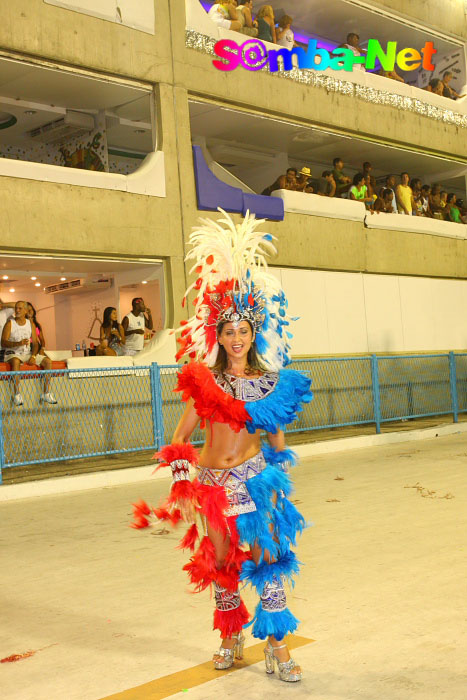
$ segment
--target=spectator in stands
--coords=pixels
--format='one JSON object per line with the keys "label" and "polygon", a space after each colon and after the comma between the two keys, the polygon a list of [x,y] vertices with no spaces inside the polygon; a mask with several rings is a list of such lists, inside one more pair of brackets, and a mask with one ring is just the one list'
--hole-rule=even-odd
{"label": "spectator in stands", "polygon": [[440,195],[440,206],[442,210],[443,219],[447,220],[447,198],[448,194],[447,191],[445,191],[441,190]]}
{"label": "spectator in stands", "polygon": [[464,96],[465,95],[460,95],[448,84],[452,81],[453,76],[452,72],[446,71],[443,75],[442,81],[443,83],[443,96],[449,98],[454,99],[454,100]]}
{"label": "spectator in stands", "polygon": [[365,205],[367,209],[372,209],[372,208],[377,197],[372,186],[371,181],[371,177],[369,173],[364,176],[364,183],[366,187],[367,195],[367,201],[365,201]]}
{"label": "spectator in stands", "polygon": [[446,206],[447,212],[447,216],[449,221],[458,223],[462,223],[460,212],[458,207],[456,203],[456,195],[453,193],[449,193],[447,197],[447,202]]}
{"label": "spectator in stands", "polygon": [[409,184],[410,178],[408,172],[403,172],[401,175],[401,183],[396,188],[395,192],[396,194],[397,206],[399,214],[411,215],[415,207],[412,190]]}
{"label": "spectator in stands", "polygon": [[237,0],[225,0],[224,2],[216,3],[209,10],[208,15],[213,22],[218,26],[226,29],[230,29],[236,31],[241,29],[241,24],[237,17],[236,8],[237,4]]}
{"label": "spectator in stands", "polygon": [[42,326],[38,320],[36,311],[33,305],[29,302],[27,302],[27,318],[31,321],[35,328],[38,346],[37,353],[46,356],[45,342]]}
{"label": "spectator in stands", "polygon": [[[24,301],[16,301],[15,306],[15,314],[5,324],[2,334],[2,344],[5,348],[5,362],[9,363],[12,371],[19,371],[21,364],[36,365],[47,370],[51,368],[52,364],[50,359],[44,355],[37,354],[38,344],[36,329],[33,321],[28,318],[28,304]],[[46,374],[44,381],[44,390],[40,400],[49,404],[57,404],[56,399],[49,390],[50,375]],[[19,391],[19,377],[17,374],[14,379],[14,391],[13,402],[15,406],[23,406],[23,398]]]}
{"label": "spectator in stands", "polygon": [[277,189],[296,190],[297,188],[297,168],[288,168],[285,175],[279,176],[273,184],[263,190],[261,194],[269,196],[273,191],[279,190]]}
{"label": "spectator in stands", "polygon": [[273,9],[271,5],[262,5],[259,10],[256,17],[256,21],[258,25],[258,39],[272,43],[276,43],[276,34],[274,14]]}
{"label": "spectator in stands", "polygon": [[278,44],[290,50],[295,46],[294,38],[294,34],[291,27],[293,20],[289,15],[283,15],[279,21],[278,26],[276,30],[276,34],[277,44]]}
{"label": "spectator in stands", "polygon": [[4,302],[0,299],[0,362],[4,362],[4,358],[5,348],[1,344],[1,338],[4,327],[8,319],[14,315],[15,302]]}
{"label": "spectator in stands", "polygon": [[378,72],[378,74],[384,77],[392,79],[401,82],[405,83],[404,79],[399,75],[395,69],[394,67],[394,69],[390,71],[385,71],[382,67]]}
{"label": "spectator in stands", "polygon": [[432,218],[432,213],[430,207],[430,199],[431,187],[428,185],[422,185],[421,190],[421,198],[422,206],[421,210],[422,212],[422,216],[428,217]]}
{"label": "spectator in stands", "polygon": [[413,178],[410,183],[410,186],[412,190],[414,207],[412,214],[422,216],[423,214],[423,204],[421,194],[421,190],[422,184],[420,178]]}
{"label": "spectator in stands", "polygon": [[443,96],[444,85],[442,80],[438,79],[439,78],[435,78],[430,80],[425,90],[441,96]]}
{"label": "spectator in stands", "polygon": [[441,187],[438,183],[434,183],[431,190],[431,194],[429,197],[429,203],[430,209],[434,218],[440,220],[444,220],[444,208],[441,202]]}
{"label": "spectator in stands", "polygon": [[387,188],[383,188],[380,192],[380,194],[377,198],[374,203],[374,211],[378,213],[382,212],[387,213],[393,213],[392,201],[394,195],[393,190]]}
{"label": "spectator in stands", "polygon": [[460,212],[460,215],[462,223],[467,224],[467,209],[464,203],[464,201],[461,197],[461,199],[457,200],[456,204]]}
{"label": "spectator in stands", "polygon": [[102,324],[100,330],[100,342],[96,349],[96,355],[101,356],[122,356],[126,354],[125,349],[125,332],[122,325],[117,321],[117,310],[113,307],[106,307],[104,311]]}
{"label": "spectator in stands", "polygon": [[246,0],[237,6],[237,19],[241,22],[241,27],[238,31],[248,36],[257,37],[258,31],[256,24],[253,20],[252,12],[253,10],[253,0]]}
{"label": "spectator in stands", "polygon": [[372,195],[376,190],[376,181],[375,177],[371,174],[373,168],[371,163],[369,162],[364,162],[363,165],[363,169],[362,171],[366,179],[367,175],[371,176],[370,177],[370,183],[373,190]]}
{"label": "spectator in stands", "polygon": [[[346,43],[341,44],[338,48],[345,48],[349,49],[353,52],[355,56],[366,56],[366,52],[360,48],[359,43],[359,35],[353,32],[347,34]],[[353,66],[353,70],[365,70],[364,64],[355,63]]]}
{"label": "spectator in stands", "polygon": [[349,199],[356,201],[362,201],[365,205],[373,203],[373,198],[368,196],[367,188],[365,184],[365,178],[363,173],[357,173],[353,179],[353,184],[349,192]]}
{"label": "spectator in stands", "polygon": [[132,300],[132,311],[127,314],[124,318],[122,324],[125,336],[125,355],[135,355],[143,349],[144,343],[145,328],[153,330],[153,322],[150,309],[146,307],[143,299],[139,297]]}
{"label": "spectator in stands", "polygon": [[334,197],[336,190],[336,184],[332,172],[328,170],[324,170],[322,174],[318,181],[318,189],[317,194],[323,196]]}
{"label": "spectator in stands", "polygon": [[391,174],[386,176],[385,183],[385,188],[381,188],[379,192],[379,197],[383,197],[382,196],[383,189],[390,189],[392,193],[392,212],[397,214],[397,204],[395,192],[396,184],[396,176]]}
{"label": "spectator in stands", "polygon": [[297,183],[296,190],[311,193],[313,193],[313,188],[311,182],[311,171],[309,167],[303,166],[297,176]]}
{"label": "spectator in stands", "polygon": [[336,196],[340,197],[350,189],[352,183],[351,179],[342,172],[344,166],[344,162],[340,157],[336,157],[333,161],[333,169],[332,174],[336,184]]}

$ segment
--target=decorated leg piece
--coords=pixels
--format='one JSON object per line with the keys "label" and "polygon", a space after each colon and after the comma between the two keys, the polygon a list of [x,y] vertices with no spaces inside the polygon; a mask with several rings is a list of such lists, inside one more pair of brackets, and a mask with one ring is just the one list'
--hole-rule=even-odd
{"label": "decorated leg piece", "polygon": [[[287,634],[294,632],[297,628],[299,621],[288,609],[284,584],[284,578],[279,572],[285,562],[278,561],[271,564],[262,563],[257,569],[263,569],[262,575],[257,576],[259,585],[259,579],[266,579],[261,590],[257,590],[260,594],[260,600],[256,608],[254,617],[252,621],[253,627],[252,633],[255,638],[264,639],[272,635],[280,642]],[[269,566],[269,571],[265,568]]]}
{"label": "decorated leg piece", "polygon": [[232,649],[228,649],[221,646],[214,656],[221,656],[221,660],[215,660],[215,668],[219,670],[230,668],[234,662],[234,658],[243,659],[244,636],[242,632],[242,628],[244,621],[248,619],[248,614],[238,591],[232,592],[225,588],[214,582],[214,587],[216,607],[214,615],[214,628],[220,629],[222,638],[231,638],[235,639],[235,643]]}

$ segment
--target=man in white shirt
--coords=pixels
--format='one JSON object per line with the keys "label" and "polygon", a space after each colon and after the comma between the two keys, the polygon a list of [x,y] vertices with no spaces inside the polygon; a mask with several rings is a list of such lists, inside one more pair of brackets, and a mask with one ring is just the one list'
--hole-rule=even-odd
{"label": "man in white shirt", "polygon": [[217,26],[235,31],[241,28],[241,23],[238,19],[236,14],[237,0],[224,0],[224,2],[216,3],[212,6],[208,12],[208,16],[214,21]]}
{"label": "man in white shirt", "polygon": [[[15,302],[2,302],[0,299],[0,340],[2,335],[3,329],[6,323],[14,314]],[[0,343],[0,362],[4,362],[4,358],[5,350]]]}
{"label": "man in white shirt", "polygon": [[145,329],[153,330],[153,323],[151,311],[145,304],[143,298],[134,298],[132,301],[132,311],[127,314],[123,319],[122,323],[125,335],[125,355],[135,355],[143,349],[144,345],[144,339]]}

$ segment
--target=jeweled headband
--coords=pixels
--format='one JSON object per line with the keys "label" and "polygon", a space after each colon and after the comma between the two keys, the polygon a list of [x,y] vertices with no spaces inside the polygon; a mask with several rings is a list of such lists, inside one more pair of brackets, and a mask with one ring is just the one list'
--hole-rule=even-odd
{"label": "jeweled headband", "polygon": [[186,355],[205,361],[211,366],[216,360],[219,347],[217,340],[217,328],[220,322],[230,322],[237,326],[243,319],[248,321],[254,326],[256,349],[264,364],[271,370],[276,370],[288,364],[291,334],[287,328],[291,320],[287,312],[287,300],[278,279],[268,271],[266,256],[276,252],[271,234],[256,230],[265,220],[257,220],[248,212],[243,220],[237,225],[223,210],[219,209],[223,217],[217,220],[201,219],[201,225],[193,229],[188,242],[192,247],[186,258],[195,262],[190,272],[196,272],[197,279],[186,292],[183,303],[192,289],[198,293],[193,302],[196,313],[187,321],[182,321],[178,342],[180,346],[177,356],[177,360]]}

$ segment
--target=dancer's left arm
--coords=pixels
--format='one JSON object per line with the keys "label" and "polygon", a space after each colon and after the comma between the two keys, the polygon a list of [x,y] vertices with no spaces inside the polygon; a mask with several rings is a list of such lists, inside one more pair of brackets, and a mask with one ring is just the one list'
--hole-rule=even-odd
{"label": "dancer's left arm", "polygon": [[278,428],[277,433],[267,433],[268,443],[278,452],[284,450],[286,447],[284,432]]}

